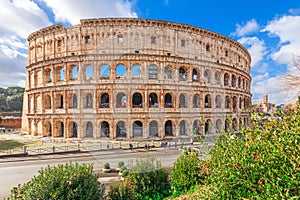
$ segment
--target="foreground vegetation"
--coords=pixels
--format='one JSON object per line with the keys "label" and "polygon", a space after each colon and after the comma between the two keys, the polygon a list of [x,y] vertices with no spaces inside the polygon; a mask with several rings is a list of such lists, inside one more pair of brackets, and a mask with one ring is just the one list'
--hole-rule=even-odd
{"label": "foreground vegetation", "polygon": [[0,112],[23,111],[22,110],[23,95],[25,88],[14,86],[16,87],[1,88],[0,86]]}
{"label": "foreground vegetation", "polygon": [[[12,190],[12,199],[22,199],[23,195],[33,191],[37,194],[37,187],[40,195],[44,195],[44,192],[53,191],[51,199],[62,199],[57,196],[59,191],[64,199],[75,199],[73,196],[66,196],[78,191],[82,191],[76,199],[93,199],[83,191],[90,192],[98,195],[95,199],[128,199],[133,200],[138,199],[153,200],[178,198],[187,199],[300,199],[300,108],[298,103],[297,109],[284,112],[279,112],[280,120],[275,120],[260,122],[253,120],[253,127],[242,130],[241,137],[232,138],[230,132],[222,134],[215,147],[210,153],[210,158],[206,160],[199,160],[197,154],[189,149],[176,161],[170,175],[161,167],[160,162],[152,158],[137,160],[135,165],[123,166],[121,170],[124,180],[116,183],[109,188],[106,196],[101,184],[95,182],[97,176],[93,174],[90,167],[86,167],[87,171],[81,169],[79,173],[74,173],[77,169],[69,166],[64,168],[60,166],[58,171],[52,172],[50,167],[40,173],[39,177],[35,177],[31,182]],[[34,196],[35,199],[45,199],[44,196]]]}

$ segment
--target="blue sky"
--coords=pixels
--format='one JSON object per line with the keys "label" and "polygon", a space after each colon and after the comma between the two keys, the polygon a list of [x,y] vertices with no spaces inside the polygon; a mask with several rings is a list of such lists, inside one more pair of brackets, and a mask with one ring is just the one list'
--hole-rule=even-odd
{"label": "blue sky", "polygon": [[163,20],[191,25],[217,32],[238,41],[246,47],[250,53],[252,58],[251,68],[253,103],[261,101],[264,93],[269,94],[269,101],[277,104],[286,103],[293,100],[294,94],[299,94],[299,91],[290,92],[285,88],[281,77],[284,73],[292,71],[294,67],[293,59],[295,55],[300,55],[300,0],[253,0],[249,1],[227,0],[212,0],[208,1],[196,0],[76,0],[0,0],[0,87],[5,87],[17,85],[25,87],[25,68],[27,60],[27,36],[34,31],[52,24],[61,23],[67,26],[79,24],[80,18],[117,17],[133,17]]}

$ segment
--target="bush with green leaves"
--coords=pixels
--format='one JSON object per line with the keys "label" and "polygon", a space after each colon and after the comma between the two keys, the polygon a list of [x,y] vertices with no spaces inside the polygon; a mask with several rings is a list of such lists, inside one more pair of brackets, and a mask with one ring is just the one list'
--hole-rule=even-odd
{"label": "bush with green leaves", "polygon": [[261,123],[257,123],[257,120],[253,120],[253,127],[242,130],[242,138],[237,138],[233,139],[227,134],[223,135],[222,140],[217,141],[215,148],[211,154],[210,164],[209,168],[211,175],[206,179],[206,184],[213,184],[216,188],[215,192],[219,199],[299,199],[300,197],[300,112],[299,104],[297,109],[285,113],[281,112],[277,113],[282,117],[278,119],[266,120]]}
{"label": "bush with green leaves", "polygon": [[158,200],[163,198],[169,195],[169,191],[170,187],[167,171],[161,166],[161,162],[154,158],[150,157],[143,159],[137,159],[134,166],[132,162],[129,168],[128,175],[125,176],[125,181],[129,181],[132,183],[137,199],[154,199]]}
{"label": "bush with green leaves", "polygon": [[191,186],[197,185],[198,184],[202,181],[204,177],[202,176],[200,172],[201,168],[200,161],[198,158],[196,153],[192,152],[193,153],[189,153],[183,154],[177,159],[171,172],[171,178],[170,180],[173,193],[174,197],[189,190]]}
{"label": "bush with green leaves", "polygon": [[124,163],[123,161],[119,161],[118,164],[118,168],[120,168],[126,165]]}
{"label": "bush with green leaves", "polygon": [[68,163],[64,165],[62,164],[55,166],[49,166],[49,164],[46,168],[42,168],[39,172],[39,175],[35,176],[28,182],[21,186],[15,187],[11,190],[11,200],[19,199],[28,200],[45,199],[61,199],[59,200],[67,199],[71,199],[98,200],[104,196],[105,189],[104,185],[100,184],[98,181],[99,175],[93,172],[93,164],[78,164]]}
{"label": "bush with green leaves", "polygon": [[105,163],[103,166],[104,169],[110,169],[110,164],[109,163]]}
{"label": "bush with green leaves", "polygon": [[137,199],[135,194],[134,189],[132,185],[129,181],[124,181],[126,182],[117,182],[111,185],[107,195],[106,198],[106,199],[111,200],[135,200]]}

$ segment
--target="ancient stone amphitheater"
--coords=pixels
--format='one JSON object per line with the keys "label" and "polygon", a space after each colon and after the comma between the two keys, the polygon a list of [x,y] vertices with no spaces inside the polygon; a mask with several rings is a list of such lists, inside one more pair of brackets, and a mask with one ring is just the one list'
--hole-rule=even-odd
{"label": "ancient stone amphitheater", "polygon": [[26,89],[24,97],[23,110],[22,130],[34,135],[69,138],[128,139],[150,139],[186,138],[191,137],[196,133],[212,135],[229,128],[237,131],[249,123],[248,108],[251,102],[250,85],[250,56],[246,49],[238,42],[217,33],[193,26],[164,21],[141,19],[115,18],[101,18],[97,19],[85,19],[78,25],[67,28],[61,25],[54,25],[40,30],[31,34],[28,38],[29,44]]}

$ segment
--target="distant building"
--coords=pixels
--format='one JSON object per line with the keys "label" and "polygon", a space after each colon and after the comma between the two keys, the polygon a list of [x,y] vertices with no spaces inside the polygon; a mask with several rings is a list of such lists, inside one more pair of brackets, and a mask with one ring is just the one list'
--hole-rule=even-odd
{"label": "distant building", "polygon": [[266,94],[264,95],[263,96],[263,101],[255,104],[252,106],[254,106],[254,110],[257,112],[268,113],[273,113],[271,112],[275,111],[275,104],[273,103],[269,103],[268,100],[268,95]]}

